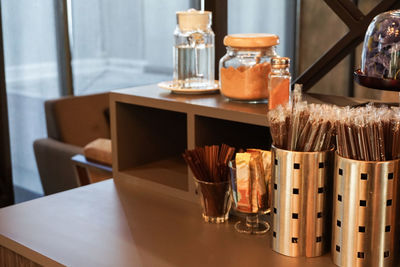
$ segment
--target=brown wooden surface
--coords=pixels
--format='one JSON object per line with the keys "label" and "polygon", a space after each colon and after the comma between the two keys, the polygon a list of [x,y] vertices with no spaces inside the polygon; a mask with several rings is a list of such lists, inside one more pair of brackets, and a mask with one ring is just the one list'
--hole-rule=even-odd
{"label": "brown wooden surface", "polygon": [[0,246],[0,266],[5,267],[38,267],[42,266],[18,254],[13,251],[6,248],[2,246]]}
{"label": "brown wooden surface", "polygon": [[188,184],[187,167],[182,157],[176,157],[157,161],[135,167],[122,171],[126,175],[140,177],[146,180],[173,187],[174,188],[185,191],[188,191]]}
{"label": "brown wooden surface", "polygon": [[[231,101],[228,100],[219,94],[191,95],[176,94],[160,88],[156,85],[149,85],[138,87],[116,90],[111,93],[111,102],[117,101],[118,102],[179,112],[188,113],[209,117],[229,120],[263,126],[267,126],[266,116],[268,111],[267,104],[253,104]],[[348,97],[312,94],[306,94],[302,97],[311,103],[322,103],[335,104],[341,106],[359,104],[368,100],[362,99],[357,99]]]}
{"label": "brown wooden surface", "polygon": [[0,209],[0,245],[16,252],[20,255],[37,263],[48,266],[230,266],[269,266],[308,267],[333,266],[329,254],[316,258],[291,258],[279,255],[270,249],[270,233],[263,236],[253,236],[236,233],[233,227],[234,219],[226,224],[219,225],[207,224],[202,221],[200,205],[155,192],[132,184],[124,178],[117,181],[109,180],[5,208]]}
{"label": "brown wooden surface", "polygon": [[193,95],[174,94],[167,90],[162,89],[155,85],[150,85],[117,90],[113,91],[110,95],[111,103],[115,102],[125,103],[159,109],[199,115],[216,118],[232,120],[240,122],[265,126],[266,124],[267,104],[251,104],[235,102],[226,100],[219,94]]}

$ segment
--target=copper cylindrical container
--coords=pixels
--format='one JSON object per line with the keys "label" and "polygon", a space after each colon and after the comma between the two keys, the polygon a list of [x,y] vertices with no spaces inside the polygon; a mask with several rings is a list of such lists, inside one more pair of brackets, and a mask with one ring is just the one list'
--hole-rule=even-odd
{"label": "copper cylindrical container", "polygon": [[397,243],[399,242],[397,233],[399,229],[396,217],[398,213],[399,167],[400,160],[378,162],[368,161],[361,161],[344,158],[336,154],[335,163],[332,229],[332,245],[331,250],[334,263],[340,266],[356,266],[360,267],[369,266],[392,266],[397,259]]}
{"label": "copper cylindrical container", "polygon": [[330,239],[331,205],[331,193],[333,158],[333,151],[315,152],[302,152],[290,151],[274,148],[272,150],[272,182],[273,186],[272,193],[272,197],[273,203],[271,211],[273,218],[273,228],[272,249],[277,252],[287,256],[296,257],[302,256],[311,257],[320,256],[329,250]]}

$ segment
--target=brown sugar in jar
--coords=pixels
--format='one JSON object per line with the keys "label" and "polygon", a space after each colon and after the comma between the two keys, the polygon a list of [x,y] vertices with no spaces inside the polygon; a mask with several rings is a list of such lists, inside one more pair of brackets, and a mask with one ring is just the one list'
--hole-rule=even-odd
{"label": "brown sugar in jar", "polygon": [[270,34],[236,34],[225,36],[224,43],[227,47],[227,54],[221,58],[219,66],[220,76],[220,87],[222,95],[230,99],[253,102],[261,102],[268,99],[268,76],[271,70],[270,62],[270,58],[276,56],[275,47],[279,42],[278,36]]}
{"label": "brown sugar in jar", "polygon": [[247,100],[253,100],[264,99],[268,98],[268,75],[271,69],[269,63],[265,62],[249,67],[241,66],[237,68],[232,67],[225,68],[221,68],[220,78],[224,96],[232,99]]}

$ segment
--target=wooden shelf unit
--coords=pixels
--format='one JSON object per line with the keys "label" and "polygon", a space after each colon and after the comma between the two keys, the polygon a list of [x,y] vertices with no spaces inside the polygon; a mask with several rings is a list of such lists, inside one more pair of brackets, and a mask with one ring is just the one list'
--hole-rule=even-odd
{"label": "wooden shelf unit", "polygon": [[[197,201],[193,179],[181,155],[184,150],[200,146],[225,143],[238,148],[257,148],[270,149],[271,139],[268,128],[266,104],[251,104],[228,101],[219,94],[197,95],[185,95],[173,94],[154,85],[117,90],[113,91],[110,96],[111,126],[113,157],[113,175],[115,179],[125,179],[133,183],[138,183],[151,189],[169,194],[179,198]],[[337,96],[307,94],[302,97],[310,103],[326,103],[340,105],[358,105],[369,100]]]}
{"label": "wooden shelf unit", "polygon": [[146,86],[113,91],[110,98],[111,122],[113,146],[113,174],[115,179],[125,179],[180,198],[197,201],[195,194],[195,188],[191,174],[181,156],[185,149],[191,149],[198,146],[226,143],[237,148],[246,148],[253,147],[269,149],[271,141],[266,118],[267,104],[251,104],[231,102],[224,99],[220,94],[198,95],[182,95],[172,94],[159,88],[155,85]]}

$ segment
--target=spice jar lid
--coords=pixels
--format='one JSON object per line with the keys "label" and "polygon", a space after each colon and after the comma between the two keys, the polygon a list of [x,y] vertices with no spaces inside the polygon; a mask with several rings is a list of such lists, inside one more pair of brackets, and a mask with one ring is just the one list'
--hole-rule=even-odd
{"label": "spice jar lid", "polygon": [[225,36],[224,41],[224,45],[227,46],[235,47],[252,48],[257,48],[274,46],[278,44],[279,44],[279,38],[278,36],[274,34],[258,33],[250,33],[246,34],[233,34]]}
{"label": "spice jar lid", "polygon": [[200,30],[204,31],[205,30],[209,27],[211,26],[211,19],[212,13],[209,11],[201,11],[194,9],[190,9],[186,11],[180,11],[176,12],[177,23],[181,31],[189,31]]}
{"label": "spice jar lid", "polygon": [[271,68],[275,68],[273,69],[288,67],[290,63],[290,58],[286,57],[274,57],[272,58],[271,59]]}

